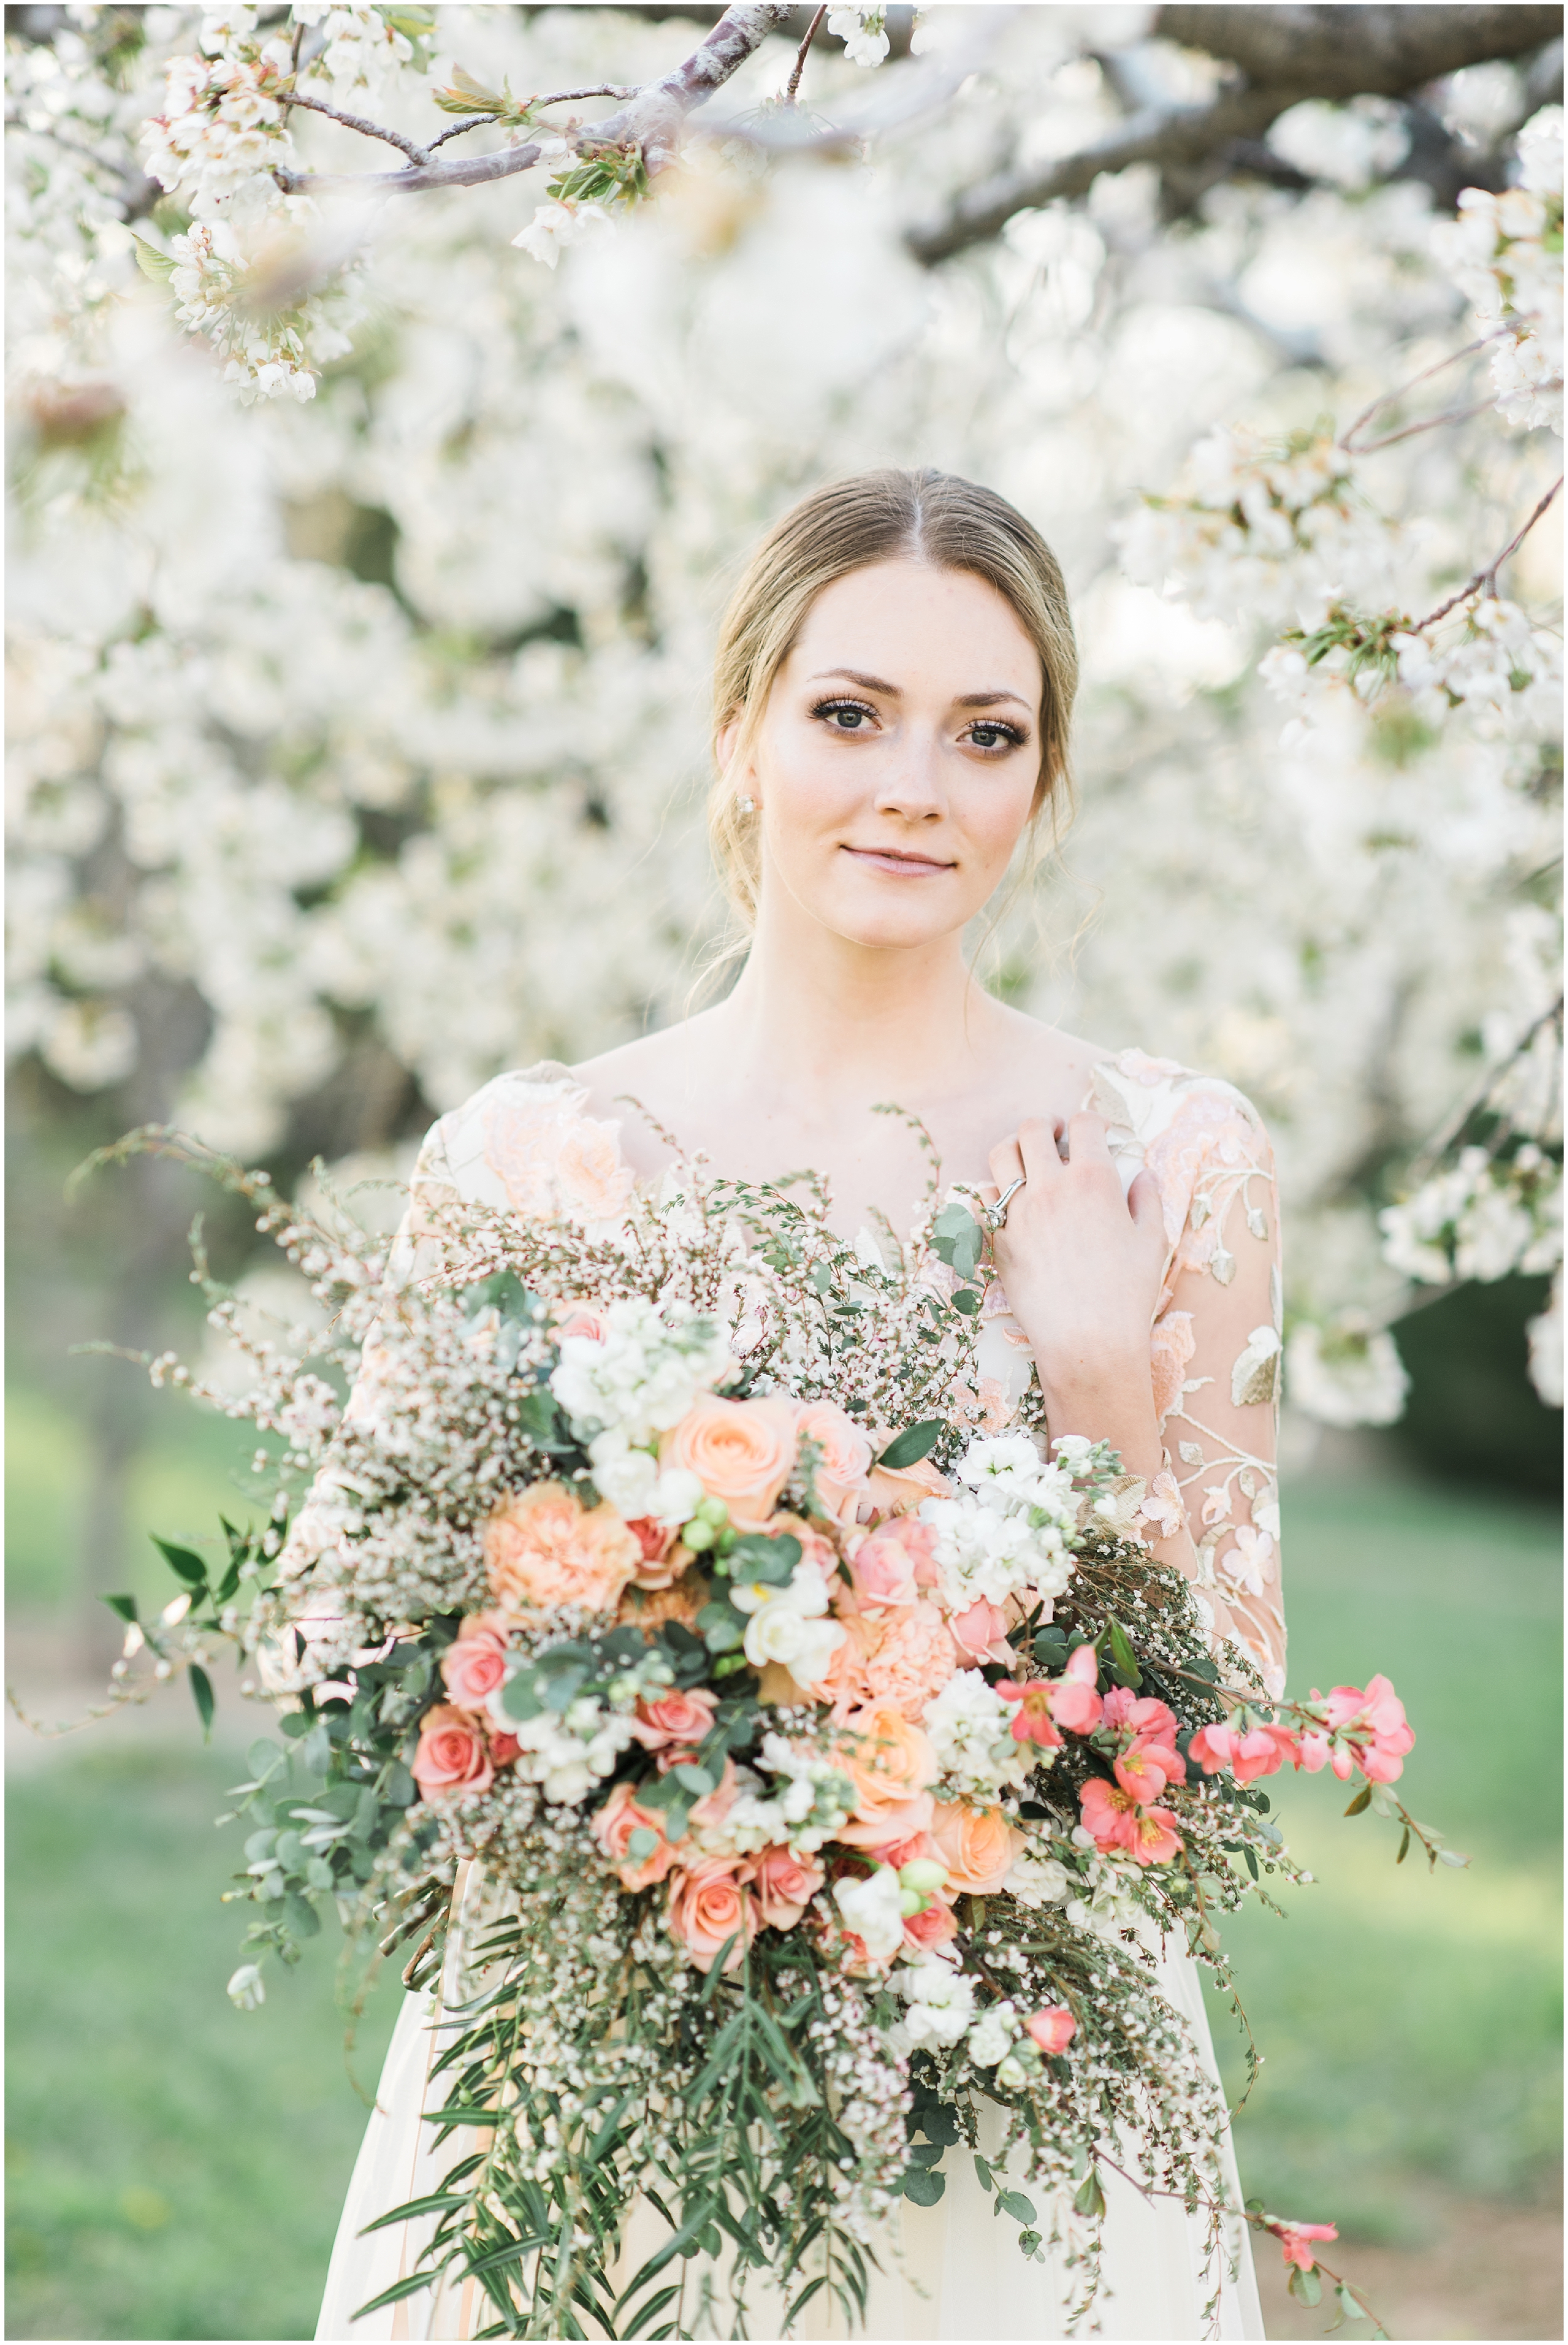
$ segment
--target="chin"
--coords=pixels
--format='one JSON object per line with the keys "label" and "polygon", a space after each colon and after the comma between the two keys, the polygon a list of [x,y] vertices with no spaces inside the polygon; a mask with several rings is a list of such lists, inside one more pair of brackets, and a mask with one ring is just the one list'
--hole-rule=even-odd
{"label": "chin", "polygon": [[[882,890],[855,889],[850,897],[823,906],[819,914],[824,926],[851,944],[872,949],[898,950],[926,947],[963,928],[970,914],[957,905],[929,903],[923,907],[909,903],[887,902]],[[889,882],[890,890],[913,891],[929,883]]]}

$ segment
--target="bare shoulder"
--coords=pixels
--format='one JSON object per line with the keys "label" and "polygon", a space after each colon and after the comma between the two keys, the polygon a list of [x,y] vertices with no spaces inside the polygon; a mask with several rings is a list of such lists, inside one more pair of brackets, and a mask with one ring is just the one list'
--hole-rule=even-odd
{"label": "bare shoulder", "polygon": [[[1078,1096],[1086,1090],[1096,1069],[1113,1061],[1118,1054],[1108,1046],[1090,1041],[1006,1004],[996,1004],[997,1022],[993,1030],[1006,1067],[1008,1090],[1017,1090],[1021,1098],[1058,1101],[1069,1094]],[[1040,1112],[1039,1109],[1025,1108],[1024,1112]]]}

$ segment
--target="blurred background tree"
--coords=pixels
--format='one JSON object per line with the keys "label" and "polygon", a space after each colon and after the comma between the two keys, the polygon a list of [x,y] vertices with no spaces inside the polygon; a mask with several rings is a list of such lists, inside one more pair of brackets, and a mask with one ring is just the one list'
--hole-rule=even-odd
{"label": "blurred background tree", "polygon": [[[358,1178],[397,1178],[427,1122],[504,1065],[589,1054],[683,1010],[725,924],[701,837],[708,646],[728,582],[761,528],[814,481],[875,463],[934,463],[990,482],[1042,527],[1067,569],[1086,655],[1074,832],[976,948],[990,982],[1038,1015],[1229,1075],[1254,1097],[1279,1142],[1289,1228],[1290,1451],[1299,1476],[1321,1429],[1477,1486],[1431,1629],[1433,1717],[1462,1716],[1443,1672],[1479,1593],[1535,1638],[1542,1530],[1487,1531],[1557,1483],[1561,1405],[1558,563],[1549,497],[1561,422],[1561,16],[1533,5],[909,8],[7,8],[11,371],[11,1558],[19,1651],[43,1672],[108,1658],[106,1589],[158,1589],[146,1529],[205,1536],[245,1464],[227,1426],[151,1402],[133,1370],[69,1347],[201,1343],[185,1234],[198,1208],[223,1274],[270,1299],[245,1222],[148,1161],[62,1199],[70,1166],[132,1123],[172,1119],[294,1181],[319,1154]],[[1336,1668],[1354,1528],[1300,1498],[1301,1666]],[[1513,2085],[1536,2055],[1501,2044],[1457,2127],[1536,2142]],[[1416,1496],[1364,1551],[1411,1594],[1444,1518]],[[135,1796],[100,1786],[83,1833],[122,1848]],[[144,2297],[152,2335],[199,2316]],[[1417,2074],[1461,2006],[1409,2052]]]}

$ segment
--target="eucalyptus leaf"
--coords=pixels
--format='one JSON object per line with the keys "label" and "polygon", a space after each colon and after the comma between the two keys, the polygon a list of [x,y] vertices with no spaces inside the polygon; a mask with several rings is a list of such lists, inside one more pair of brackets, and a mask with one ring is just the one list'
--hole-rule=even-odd
{"label": "eucalyptus leaf", "polygon": [[926,2207],[934,2206],[942,2198],[946,2187],[946,2177],[940,2172],[912,2166],[905,2173],[903,2181],[903,2195],[918,2206]]}
{"label": "eucalyptus leaf", "polygon": [[875,1460],[877,1465],[890,1471],[902,1471],[919,1462],[928,1455],[944,1428],[942,1420],[923,1420],[907,1428],[894,1438]]}

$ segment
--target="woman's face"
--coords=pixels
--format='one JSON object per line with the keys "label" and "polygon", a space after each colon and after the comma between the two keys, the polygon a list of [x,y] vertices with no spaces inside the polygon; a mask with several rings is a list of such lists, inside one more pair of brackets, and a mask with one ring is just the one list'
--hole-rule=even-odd
{"label": "woman's face", "polygon": [[1041,659],[1009,604],[989,583],[974,574],[902,559],[864,567],[836,581],[819,594],[773,687],[747,774],[730,774],[735,790],[756,799],[764,845],[764,908],[770,891],[781,888],[810,919],[846,940],[874,948],[915,948],[963,928],[996,889],[1036,802],[1040,766]]}

